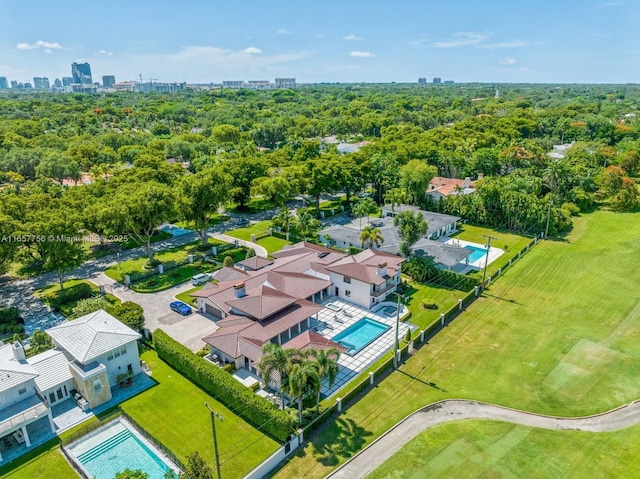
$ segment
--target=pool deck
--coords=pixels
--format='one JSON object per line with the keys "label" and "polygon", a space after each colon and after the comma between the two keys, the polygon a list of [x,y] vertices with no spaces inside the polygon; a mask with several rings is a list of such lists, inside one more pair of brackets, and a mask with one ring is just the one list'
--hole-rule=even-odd
{"label": "pool deck", "polygon": [[[332,387],[328,389],[328,383],[323,381],[322,396],[326,397],[330,396],[383,355],[392,349],[395,341],[395,331],[396,317],[388,317],[373,312],[363,307],[343,301],[335,297],[330,297],[321,304],[333,303],[341,307],[343,311],[335,312],[325,307],[319,314],[320,327],[316,331],[326,338],[331,339],[365,317],[369,318],[392,327],[371,343],[365,347],[353,357],[346,354],[341,355],[339,361],[339,372]],[[398,335],[401,341],[409,327],[408,323],[400,322]],[[351,317],[344,315],[345,310]]]}
{"label": "pool deck", "polygon": [[[488,261],[485,256],[473,262],[466,264],[463,262],[459,263],[453,270],[459,273],[464,274],[472,270],[479,270],[485,267],[485,261],[490,264],[505,253],[503,250],[492,246],[489,249]],[[462,248],[466,246],[472,246],[478,248],[486,249],[486,245],[470,242],[456,238],[442,237],[438,241],[449,245],[458,246]]]}

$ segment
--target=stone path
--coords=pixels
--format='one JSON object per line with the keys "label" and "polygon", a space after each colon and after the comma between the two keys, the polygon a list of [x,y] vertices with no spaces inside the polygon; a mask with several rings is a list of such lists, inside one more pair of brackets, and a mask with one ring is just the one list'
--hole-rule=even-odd
{"label": "stone path", "polygon": [[259,244],[244,240],[233,237],[225,234],[212,234],[211,237],[220,241],[230,243],[234,243],[236,240],[240,246],[244,246],[248,248],[253,248],[257,256],[265,257],[269,256],[267,250]]}
{"label": "stone path", "polygon": [[597,415],[573,418],[546,416],[507,408],[477,401],[465,400],[445,400],[423,408],[404,419],[340,467],[326,477],[334,479],[350,479],[363,478],[372,472],[421,432],[438,424],[467,419],[487,419],[508,422],[533,427],[555,430],[577,430],[595,432],[603,432],[619,430],[640,423],[640,400],[613,410]]}

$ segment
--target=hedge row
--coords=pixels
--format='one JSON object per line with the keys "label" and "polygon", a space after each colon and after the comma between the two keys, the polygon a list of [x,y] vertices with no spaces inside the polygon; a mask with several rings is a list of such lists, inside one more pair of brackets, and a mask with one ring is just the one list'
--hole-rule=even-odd
{"label": "hedge row", "polygon": [[237,414],[258,428],[262,427],[264,432],[283,442],[287,440],[293,429],[293,423],[289,414],[277,408],[267,400],[257,395],[251,390],[240,383],[229,374],[213,364],[197,355],[170,337],[163,331],[159,329],[153,333],[153,341],[155,349],[159,357],[172,367]]}
{"label": "hedge row", "polygon": [[61,306],[83,299],[89,298],[93,296],[94,292],[90,285],[85,283],[80,283],[75,285],[55,293],[55,294],[48,297],[48,304],[55,310],[59,310]]}
{"label": "hedge row", "polygon": [[435,279],[438,284],[443,286],[457,289],[463,291],[469,292],[476,286],[480,284],[480,279],[476,277],[460,274],[452,271],[444,270],[440,270]]}

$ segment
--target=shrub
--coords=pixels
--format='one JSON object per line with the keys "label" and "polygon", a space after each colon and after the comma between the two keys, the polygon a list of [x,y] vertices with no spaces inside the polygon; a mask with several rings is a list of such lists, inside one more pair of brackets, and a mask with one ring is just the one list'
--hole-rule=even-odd
{"label": "shrub", "polygon": [[292,431],[293,422],[287,413],[276,408],[267,400],[257,395],[250,389],[241,384],[224,371],[205,359],[199,357],[187,348],[171,338],[159,328],[154,333],[154,345],[159,357],[173,368],[182,374],[209,394],[215,397],[222,403],[256,427],[261,427],[267,433],[281,441],[286,441]]}
{"label": "shrub", "polygon": [[74,319],[94,312],[102,309],[107,310],[112,304],[105,298],[101,296],[94,297],[85,299],[78,301],[76,305],[73,309],[69,319]]}
{"label": "shrub", "polygon": [[406,333],[405,336],[404,340],[408,343],[411,341],[411,337],[412,335],[411,330],[412,329],[408,328]]}
{"label": "shrub", "polygon": [[0,309],[0,323],[5,324],[9,324],[16,323],[20,322],[20,318],[19,311],[17,307],[11,307],[4,309]]}
{"label": "shrub", "polygon": [[65,289],[57,292],[49,297],[48,300],[49,305],[55,310],[59,310],[61,306],[68,304],[75,301],[92,297],[95,294],[90,285],[84,283],[80,283]]}
{"label": "shrub", "polygon": [[234,266],[234,262],[232,257],[230,256],[225,256],[224,260],[223,261],[223,266],[226,267],[232,267]]}
{"label": "shrub", "polygon": [[438,307],[437,303],[428,301],[423,301],[422,303],[422,307],[423,309],[434,310],[438,309]]}
{"label": "shrub", "polygon": [[228,363],[223,366],[222,367],[223,370],[230,374],[236,371],[235,363]]}
{"label": "shrub", "polygon": [[247,251],[245,259],[248,259],[252,257],[256,256],[256,253],[254,249],[253,248],[249,248]]}
{"label": "shrub", "polygon": [[562,206],[562,209],[566,210],[571,216],[577,216],[580,212],[580,207],[574,203],[569,202],[565,202]]}
{"label": "shrub", "polygon": [[144,311],[142,307],[136,303],[127,301],[115,306],[110,306],[105,309],[107,312],[115,317],[120,321],[135,331],[140,331],[144,326]]}

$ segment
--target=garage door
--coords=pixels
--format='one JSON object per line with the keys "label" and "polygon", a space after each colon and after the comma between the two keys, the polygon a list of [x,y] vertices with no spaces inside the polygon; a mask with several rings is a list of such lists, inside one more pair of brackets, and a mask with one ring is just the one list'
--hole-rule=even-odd
{"label": "garage door", "polygon": [[217,308],[206,303],[205,308],[205,312],[221,319],[222,315],[221,311]]}

